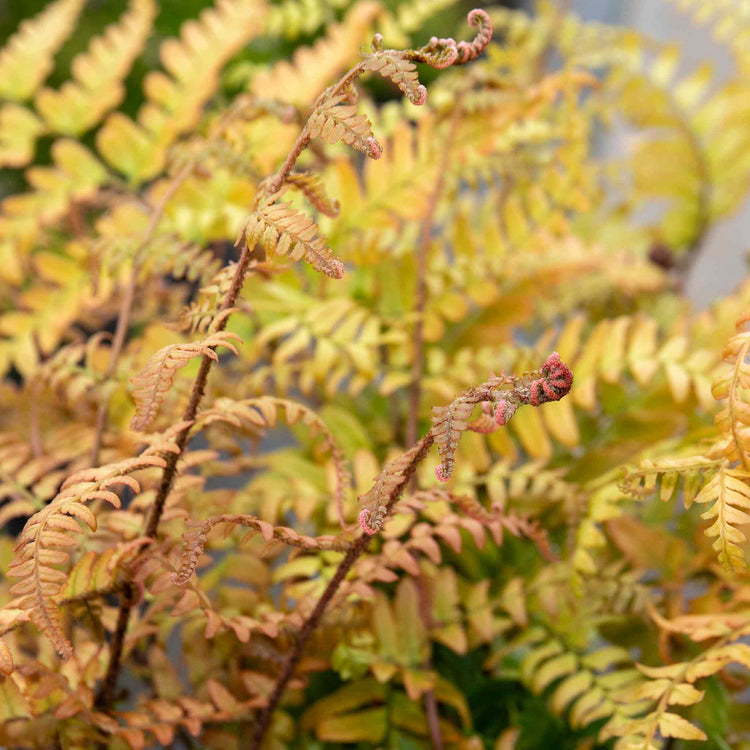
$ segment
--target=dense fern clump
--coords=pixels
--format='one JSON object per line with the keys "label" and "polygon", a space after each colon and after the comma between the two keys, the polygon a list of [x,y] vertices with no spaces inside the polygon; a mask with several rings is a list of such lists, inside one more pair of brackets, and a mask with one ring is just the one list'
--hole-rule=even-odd
{"label": "dense fern clump", "polygon": [[[679,76],[680,51],[620,28],[585,23],[544,1],[534,13],[473,9],[455,37],[424,37],[462,15],[454,0],[281,0],[219,0],[159,45],[159,66],[144,78],[140,107],[123,109],[130,72],[152,37],[158,2],[135,0],[72,61],[69,80],[57,88],[47,84],[57,56],[85,9],[85,0],[51,0],[41,13],[24,21],[0,51],[0,165],[23,175],[24,187],[0,202],[0,544],[0,745],[16,748],[143,747],[590,748],[744,747],[748,746],[750,444],[750,282],[702,312],[693,311],[681,291],[709,230],[743,205],[750,176],[750,61],[746,5],[740,0],[672,0],[729,49],[737,75],[719,84],[706,66]],[[597,155],[594,134],[622,127],[634,135],[614,161]]]}

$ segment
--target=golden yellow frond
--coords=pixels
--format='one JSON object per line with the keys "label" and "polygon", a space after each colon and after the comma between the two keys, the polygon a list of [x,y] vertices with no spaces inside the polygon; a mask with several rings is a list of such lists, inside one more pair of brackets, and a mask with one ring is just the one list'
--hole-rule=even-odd
{"label": "golden yellow frond", "polygon": [[77,17],[85,0],[55,0],[33,19],[25,20],[17,31],[0,51],[0,98],[22,101],[29,99],[53,68],[53,57],[72,30]]}
{"label": "golden yellow frond", "polygon": [[36,93],[35,106],[51,131],[68,135],[79,135],[98,123],[106,112],[120,104],[125,94],[123,82],[137,56],[141,53],[146,40],[152,29],[152,22],[157,12],[153,0],[131,0],[129,9],[116,24],[109,26],[102,35],[94,38],[90,43],[87,51],[77,56],[71,63],[72,78],[58,90],[45,88]]}
{"label": "golden yellow frond", "polygon": [[168,448],[168,443],[146,451],[139,457],[125,460],[95,469],[84,470],[70,476],[50,504],[30,518],[15,545],[15,556],[8,570],[10,576],[23,579],[12,587],[11,592],[18,607],[29,612],[30,618],[51,641],[62,658],[67,659],[72,653],[72,647],[62,629],[60,612],[55,600],[67,581],[67,575],[57,567],[69,560],[71,548],[78,545],[77,534],[83,533],[83,526],[94,532],[97,526],[96,515],[84,504],[96,500],[104,500],[116,507],[120,507],[120,498],[109,488],[119,484],[129,486],[137,493],[141,486],[129,475],[144,468],[166,465],[158,453]]}
{"label": "golden yellow frond", "polygon": [[192,358],[205,356],[218,361],[218,355],[215,350],[219,345],[229,349],[237,356],[238,352],[232,341],[242,342],[240,337],[233,333],[222,331],[210,334],[204,341],[169,345],[154,353],[145,368],[131,378],[132,394],[136,404],[136,411],[130,423],[131,430],[142,431],[146,430],[156,417],[166,393],[171,388],[177,370],[187,365]]}
{"label": "golden yellow frond", "polygon": [[205,103],[216,90],[221,69],[228,60],[261,30],[264,16],[264,7],[241,0],[220,0],[214,8],[204,9],[199,20],[186,22],[178,39],[168,39],[161,45],[160,58],[167,72],[150,72],[143,83],[148,102],[142,106],[136,122],[119,113],[111,114],[97,134],[97,145],[102,156],[109,164],[135,182],[142,182],[160,173],[165,163],[167,147],[181,134],[195,125]]}
{"label": "golden yellow frond", "polygon": [[282,61],[269,71],[258,74],[251,84],[251,92],[258,98],[279,98],[286,102],[298,105],[310,103],[310,92],[319,93],[341,72],[357,58],[361,47],[367,41],[374,19],[382,12],[380,4],[369,0],[361,0],[350,8],[342,22],[329,27],[327,35],[316,42],[315,46],[298,48],[294,54],[292,62]]}

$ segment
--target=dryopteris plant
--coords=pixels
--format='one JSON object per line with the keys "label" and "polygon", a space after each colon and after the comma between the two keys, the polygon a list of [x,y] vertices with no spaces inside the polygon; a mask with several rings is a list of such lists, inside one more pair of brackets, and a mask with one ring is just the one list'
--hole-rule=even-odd
{"label": "dryopteris plant", "polygon": [[[726,43],[737,72],[719,86],[705,67],[676,76],[679,53],[629,30],[586,23],[543,2],[533,15],[493,8],[494,41],[480,12],[476,44],[437,39],[418,47],[432,13],[456,13],[446,1],[402,3],[222,0],[160,46],[161,69],[148,73],[139,99],[128,73],[151,30],[154,3],[137,1],[72,64],[70,82],[55,90],[45,79],[84,4],[59,0],[23,26],[0,54],[0,161],[26,182],[0,206],[0,527],[29,519],[17,540],[0,536],[0,565],[24,576],[0,584],[6,606],[0,612],[0,743],[13,747],[161,746],[246,747],[251,736],[268,747],[662,747],[704,737],[718,748],[746,743],[747,632],[745,414],[747,284],[701,315],[690,310],[680,290],[713,227],[743,202],[748,182],[747,50],[737,3],[677,2]],[[592,149],[593,135],[616,125],[634,133],[613,163]],[[416,76],[419,60],[433,63],[428,98]],[[439,67],[471,56],[487,45],[467,68]]]}

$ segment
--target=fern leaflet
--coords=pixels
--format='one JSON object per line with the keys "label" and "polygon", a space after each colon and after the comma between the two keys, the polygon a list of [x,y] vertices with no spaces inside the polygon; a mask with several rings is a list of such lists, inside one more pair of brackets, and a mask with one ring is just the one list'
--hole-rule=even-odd
{"label": "fern leaflet", "polygon": [[131,379],[136,407],[136,411],[131,422],[131,429],[142,432],[153,422],[167,392],[171,388],[176,371],[187,365],[192,358],[205,356],[218,361],[218,356],[215,351],[216,347],[223,346],[229,349],[237,356],[238,351],[231,341],[242,341],[237,335],[226,331],[211,334],[206,340],[198,342],[170,345],[158,350],[151,358],[145,368]]}

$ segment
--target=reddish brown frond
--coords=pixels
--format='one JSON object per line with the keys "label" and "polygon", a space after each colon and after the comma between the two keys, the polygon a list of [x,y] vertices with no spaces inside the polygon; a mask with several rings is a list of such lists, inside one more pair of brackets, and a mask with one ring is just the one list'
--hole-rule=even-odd
{"label": "reddish brown frond", "polygon": [[290,204],[283,202],[276,203],[272,202],[276,196],[272,196],[266,201],[262,201],[248,220],[244,230],[247,243],[262,240],[267,253],[274,252],[279,255],[288,255],[294,260],[303,259],[319,271],[332,278],[342,278],[344,269],[342,263],[327,245],[326,238],[320,234],[317,224],[308,216],[294,209]]}
{"label": "reddish brown frond", "polygon": [[307,128],[310,137],[319,138],[331,144],[341,141],[373,159],[378,159],[382,154],[382,148],[374,138],[371,125],[366,116],[358,113],[358,106],[345,103],[347,99],[347,94],[341,94],[325,100],[313,113],[308,121]]}
{"label": "reddish brown frond", "polygon": [[327,193],[324,182],[319,174],[307,172],[301,172],[299,173],[293,173],[288,176],[286,182],[294,188],[300,191],[310,203],[312,206],[325,215],[330,217],[335,218],[339,215],[340,207],[339,201],[331,198]]}
{"label": "reddish brown frond", "polygon": [[61,616],[56,600],[69,578],[68,574],[54,566],[67,564],[71,550],[79,544],[80,535],[86,530],[96,531],[97,523],[94,512],[82,504],[95,499],[105,499],[118,508],[120,503],[119,496],[105,488],[117,484],[138,485],[133,478],[125,475],[149,467],[165,467],[165,461],[149,449],[139,457],[77,473],[69,477],[56,497],[43,509],[30,518],[17,540],[14,558],[7,570],[9,576],[22,579],[11,588],[10,593],[18,598],[13,602],[17,608],[27,611],[29,618],[51,641],[61,658],[66,659],[72,654],[72,647],[62,628]]}
{"label": "reddish brown frond", "polygon": [[218,361],[215,349],[219,346],[227,347],[237,356],[238,351],[231,341],[242,341],[236,334],[224,331],[212,334],[203,341],[165,346],[156,352],[151,358],[145,368],[131,379],[133,389],[132,393],[136,404],[136,412],[131,421],[131,430],[142,431],[148,428],[155,418],[166,394],[171,387],[177,370],[185,366],[195,357],[206,356]]}
{"label": "reddish brown frond", "polygon": [[351,483],[351,475],[343,452],[333,434],[323,420],[313,409],[299,402],[279,397],[263,396],[263,397],[238,400],[227,398],[217,399],[211,407],[203,411],[197,418],[195,428],[199,430],[216,422],[225,422],[248,431],[258,437],[265,433],[266,428],[275,428],[279,412],[285,413],[288,425],[293,425],[299,422],[309,427],[312,433],[322,435],[334,465],[336,474],[336,486],[334,500],[340,523],[344,527],[343,506],[346,491]]}
{"label": "reddish brown frond", "polygon": [[426,88],[419,83],[416,65],[412,61],[404,57],[403,53],[392,50],[384,50],[375,53],[367,59],[367,68],[392,81],[405,94],[412,104],[423,105],[426,99]]}
{"label": "reddish brown frond", "polygon": [[230,528],[239,525],[251,528],[261,533],[266,542],[277,541],[306,550],[328,550],[345,551],[352,545],[350,541],[329,535],[314,537],[302,535],[289,527],[277,527],[254,516],[235,514],[221,514],[203,521],[196,530],[183,535],[182,565],[178,572],[172,574],[172,581],[178,585],[185,585],[192,575],[204,550],[211,530],[219,524],[230,524]]}

